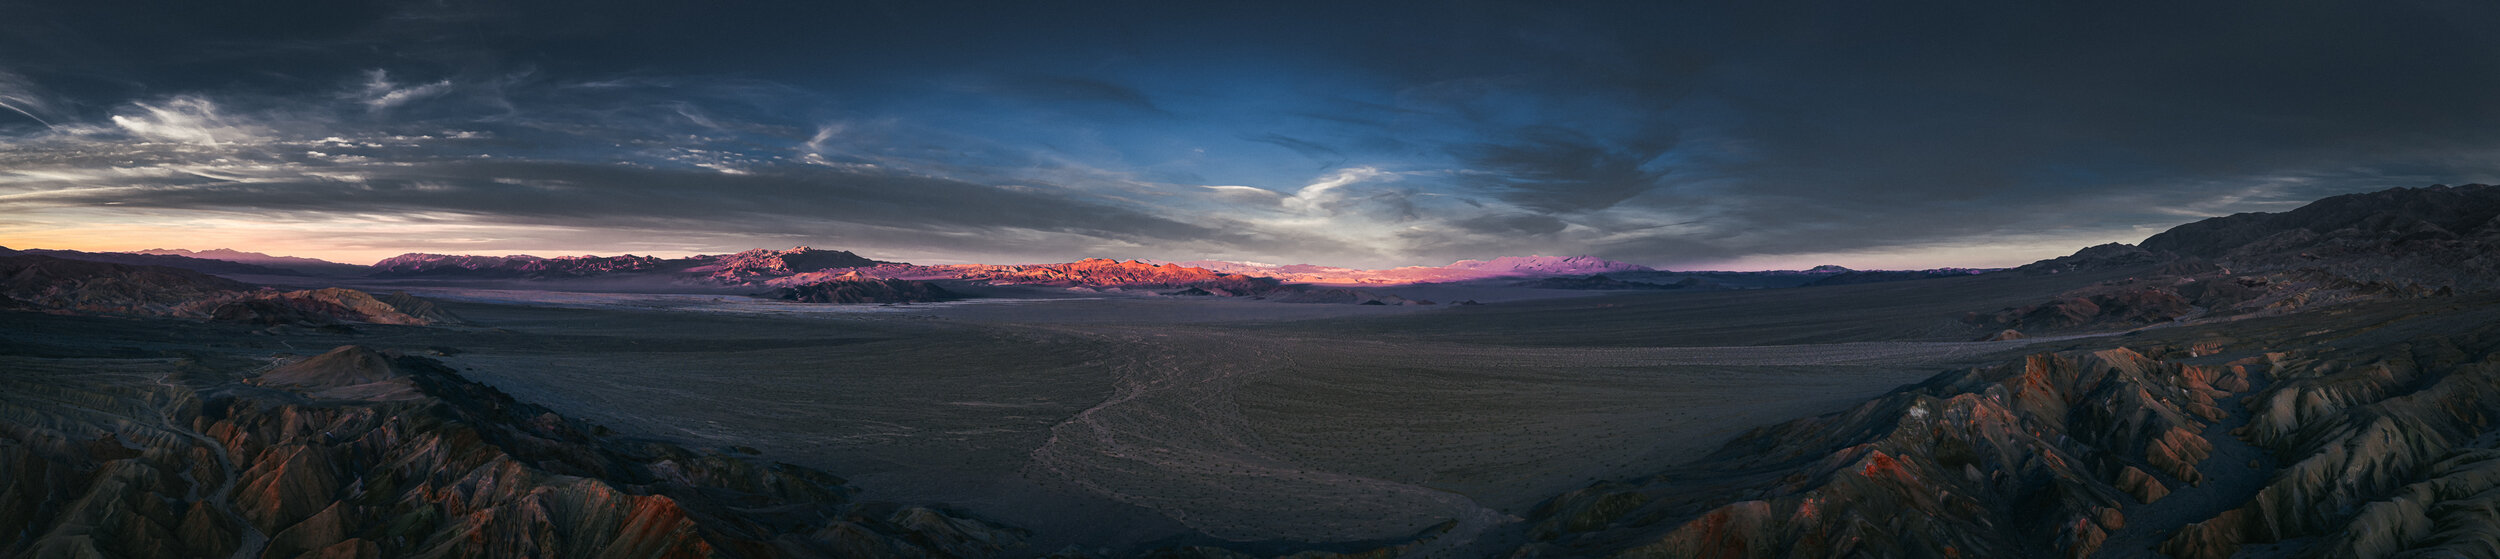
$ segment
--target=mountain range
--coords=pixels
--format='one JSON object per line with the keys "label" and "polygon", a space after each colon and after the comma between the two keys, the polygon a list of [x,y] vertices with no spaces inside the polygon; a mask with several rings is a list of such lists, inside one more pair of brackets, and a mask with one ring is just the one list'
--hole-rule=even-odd
{"label": "mountain range", "polygon": [[[786,250],[756,249],[737,253],[676,258],[631,255],[558,257],[404,254],[365,267],[226,249],[205,250],[153,249],[123,254],[53,250],[1,251],[124,264],[167,266],[229,276],[358,276],[382,279],[515,279],[543,281],[644,278],[689,285],[783,288],[850,275],[879,280],[944,281],[1107,290],[1168,290],[1222,296],[1278,296],[1286,284],[1341,288],[1472,282],[1559,289],[1748,288],[1846,284],[1959,276],[1989,272],[1983,269],[1860,271],[1830,265],[1790,272],[1671,272],[1589,256],[1529,256],[1459,261],[1445,266],[1372,269],[1212,260],[1171,262],[1092,259],[1060,264],[926,266],[869,259],[850,252],[799,247]],[[2491,186],[2434,186],[2331,197],[2290,212],[2238,214],[2186,224],[2147,239],[2140,245],[2106,245],[2019,268],[2024,273],[2054,273],[2068,269],[2159,262],[2241,271],[2306,269],[2345,281],[2445,285],[2468,289],[2500,285],[2500,215]],[[2009,326],[2027,320],[2001,317]],[[900,293],[927,291],[909,286]]]}

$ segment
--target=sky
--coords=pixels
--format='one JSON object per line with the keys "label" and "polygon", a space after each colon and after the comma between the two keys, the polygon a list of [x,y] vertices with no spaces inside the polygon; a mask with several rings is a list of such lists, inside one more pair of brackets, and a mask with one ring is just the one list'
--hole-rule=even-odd
{"label": "sky", "polygon": [[2493,3],[1281,2],[166,2],[0,0],[0,244],[17,249],[232,248],[362,263],[401,253],[682,255],[805,245],[912,263],[1032,263],[1103,257],[1388,267],[1510,255],[1589,255],[1670,269],[1920,268],[2013,266],[2105,242],[2133,242],[2180,223],[2243,211],[2281,211],[2336,193],[2500,180],[2500,6]]}

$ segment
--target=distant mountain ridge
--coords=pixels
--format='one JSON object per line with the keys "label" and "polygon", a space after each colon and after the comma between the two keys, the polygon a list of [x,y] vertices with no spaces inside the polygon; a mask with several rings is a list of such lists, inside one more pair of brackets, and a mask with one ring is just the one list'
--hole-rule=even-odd
{"label": "distant mountain ridge", "polygon": [[22,254],[41,255],[64,259],[141,266],[159,266],[177,268],[211,274],[232,275],[298,276],[307,275],[298,271],[240,262],[165,254],[150,254],[43,249],[29,249],[17,250],[0,247],[0,255]]}
{"label": "distant mountain ridge", "polygon": [[2284,213],[2249,212],[2183,224],[2150,237],[2137,246],[2117,243],[2088,247],[2068,256],[2044,260],[2017,269],[2029,273],[2054,273],[2074,270],[2164,264],[2175,274],[2211,270],[2239,274],[2308,271],[2353,281],[2468,290],[2500,289],[2500,186],[2474,185],[2392,189],[2326,198]]}
{"label": "distant mountain ridge", "polygon": [[1228,273],[1274,278],[1289,283],[1305,283],[1325,285],[1385,285],[1450,282],[1498,278],[1526,278],[1656,271],[1649,267],[1609,260],[1592,256],[1549,256],[1501,256],[1490,260],[1461,260],[1445,266],[1433,267],[1416,266],[1371,270],[1301,264],[1274,265],[1251,262],[1196,260],[1170,263]]}
{"label": "distant mountain ridge", "polygon": [[1099,258],[1090,258],[1071,263],[1016,266],[964,274],[960,278],[1002,285],[1040,285],[1062,287],[1145,289],[1198,289],[1219,295],[1247,295],[1263,293],[1280,287],[1282,282],[1273,278],[1224,272],[1176,264],[1158,264],[1139,261],[1121,261]]}
{"label": "distant mountain ridge", "polygon": [[527,255],[481,256],[411,253],[382,260],[371,267],[370,276],[387,278],[430,277],[528,278],[533,279],[572,278],[655,270],[660,268],[663,261],[655,257],[630,255],[608,257],[598,256],[580,256],[545,258]]}
{"label": "distant mountain ridge", "polygon": [[248,252],[225,248],[195,251],[194,250],[153,248],[139,251],[130,251],[125,254],[164,255],[242,263],[319,275],[348,275],[362,272],[367,266],[354,265],[310,258],[271,255],[257,252]]}
{"label": "distant mountain ridge", "polygon": [[649,273],[673,273],[691,279],[733,285],[823,270],[899,264],[868,259],[847,251],[814,249],[802,246],[786,250],[755,249],[732,254],[704,255],[673,259],[637,255],[605,256],[588,255],[548,258],[529,255],[488,256],[411,253],[385,259],[371,266],[369,276],[384,278],[432,278],[567,279]]}

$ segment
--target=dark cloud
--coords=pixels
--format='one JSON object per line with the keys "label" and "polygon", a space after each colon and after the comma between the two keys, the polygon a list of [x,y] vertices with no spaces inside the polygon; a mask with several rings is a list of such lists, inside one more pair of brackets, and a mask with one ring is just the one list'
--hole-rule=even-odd
{"label": "dark cloud", "polygon": [[1468,232],[1487,235],[1525,235],[1532,236],[1553,234],[1563,230],[1569,225],[1562,220],[1551,216],[1530,214],[1512,214],[1508,215],[1489,215],[1455,221],[1453,224]]}
{"label": "dark cloud", "polygon": [[1667,170],[1652,163],[1665,152],[1654,146],[1637,150],[1611,148],[1584,134],[1553,127],[1533,127],[1517,131],[1514,143],[1489,143],[1454,146],[1453,152],[1480,174],[1473,176],[1474,182],[1493,188],[1497,195],[1530,209],[1554,213],[1573,213],[1605,209],[1664,185]]}
{"label": "dark cloud", "polygon": [[1104,80],[1077,76],[1051,75],[1019,75],[983,79],[974,89],[979,92],[1014,97],[1025,101],[1049,105],[1106,106],[1160,115],[1168,114],[1140,90]]}
{"label": "dark cloud", "polygon": [[1197,249],[1269,259],[1393,265],[1514,251],[1587,252],[1658,265],[1797,253],[1880,253],[2003,239],[2123,240],[2202,215],[2264,209],[2330,194],[2404,185],[2489,181],[2500,167],[2500,37],[2477,27],[2500,17],[2493,3],[2338,4],[2126,3],[1915,5],[1864,3],[1414,3],[1069,5],[378,2],[164,5],[100,1],[18,3],[0,24],[0,162],[11,203],[101,204],[104,196],[155,212],[443,212],[479,220],[764,235],[841,231],[903,246],[995,244],[995,253],[1060,251],[1070,243],[1178,257]]}
{"label": "dark cloud", "polygon": [[1345,164],[1348,156],[1334,148],[1318,143],[1273,133],[1267,133],[1243,138],[1250,141],[1278,146],[1320,163],[1318,167],[1327,168]]}
{"label": "dark cloud", "polygon": [[452,213],[490,222],[594,227],[670,225],[704,233],[770,233],[821,222],[945,232],[954,235],[1002,234],[1023,230],[1143,243],[1167,240],[1213,240],[1256,245],[1225,231],[1168,220],[1129,209],[1032,188],[1001,188],[933,178],[792,168],[742,174],[567,163],[454,161],[411,167],[363,166],[304,169],[332,176],[355,175],[351,181],[317,179],[308,176],[227,180],[177,180],[147,188],[65,192],[19,197],[11,203],[27,205],[114,205],[123,208],[190,209],[384,215]]}

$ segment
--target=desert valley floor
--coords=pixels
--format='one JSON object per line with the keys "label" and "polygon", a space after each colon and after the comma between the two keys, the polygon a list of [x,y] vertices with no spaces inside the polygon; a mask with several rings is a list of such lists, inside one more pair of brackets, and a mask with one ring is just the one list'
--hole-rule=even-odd
{"label": "desert valley floor", "polygon": [[1516,523],[1540,501],[1599,480],[1638,476],[1697,459],[1746,429],[1841,409],[1948,369],[1998,362],[2043,345],[2090,344],[2095,336],[1971,342],[1984,333],[1934,308],[1998,308],[2108,277],[1980,277],[1797,290],[1583,296],[1480,306],[1406,307],[1284,304],[1216,299],[1027,299],[837,309],[695,296],[418,289],[470,324],[457,327],[360,326],[354,335],[299,329],[264,336],[243,325],[154,324],[126,319],[9,314],[12,349],[96,346],[151,351],[209,351],[240,364],[314,354],[346,343],[437,357],[464,375],[531,402],[632,435],[746,452],[844,475],[870,499],[947,505],[1034,531],[1033,549],[1267,541],[1276,549],[1378,545],[1455,520],[1441,546],[1476,546],[1466,556],[1517,544]]}

